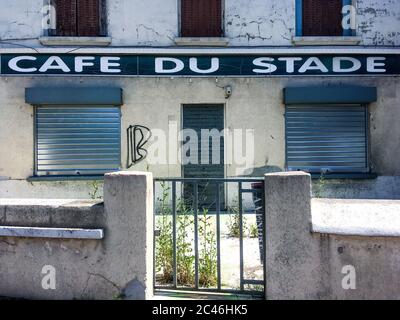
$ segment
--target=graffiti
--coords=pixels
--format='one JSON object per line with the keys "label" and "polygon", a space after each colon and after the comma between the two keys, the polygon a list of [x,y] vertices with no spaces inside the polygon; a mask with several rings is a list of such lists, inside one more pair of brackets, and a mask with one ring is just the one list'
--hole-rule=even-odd
{"label": "graffiti", "polygon": [[152,135],[151,130],[145,126],[137,125],[132,125],[127,128],[127,141],[128,145],[127,152],[127,169],[146,158],[148,152],[143,146],[148,142]]}

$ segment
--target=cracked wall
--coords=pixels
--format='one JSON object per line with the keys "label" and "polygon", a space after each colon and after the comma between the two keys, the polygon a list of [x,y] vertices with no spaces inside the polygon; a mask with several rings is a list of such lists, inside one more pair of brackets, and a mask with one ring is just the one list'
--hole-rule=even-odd
{"label": "cracked wall", "polygon": [[[179,34],[179,0],[153,0],[149,1],[129,0],[107,0],[108,11],[107,15],[108,33],[112,38],[112,46],[170,46],[175,45],[174,40]],[[295,0],[275,0],[271,1],[259,0],[224,0],[225,16],[224,21],[226,37],[230,39],[229,46],[287,46],[292,45],[292,38],[295,34]],[[378,45],[393,46],[400,46],[400,2],[396,0],[357,0],[358,24],[357,33],[362,39],[362,44],[370,46]],[[41,12],[45,0],[2,0],[6,4],[7,10],[0,11],[0,37],[3,41],[3,46],[10,46],[10,41],[18,45],[40,46],[38,39],[43,33],[41,23],[43,16]]]}

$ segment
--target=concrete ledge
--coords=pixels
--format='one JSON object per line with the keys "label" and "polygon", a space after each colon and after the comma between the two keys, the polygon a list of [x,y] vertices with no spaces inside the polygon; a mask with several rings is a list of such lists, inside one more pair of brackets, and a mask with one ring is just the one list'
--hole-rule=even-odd
{"label": "concrete ledge", "polygon": [[49,37],[45,36],[39,38],[39,42],[43,45],[47,45],[51,46],[52,45],[63,46],[63,45],[67,46],[71,46],[75,45],[80,46],[106,46],[110,45],[112,41],[112,37],[65,37],[51,36]]}
{"label": "concrete ledge", "polygon": [[104,206],[102,201],[96,200],[53,199],[0,199],[0,225],[7,226],[12,226],[25,227],[28,225],[31,227],[41,227],[62,228],[66,227],[84,229],[95,229],[105,227],[105,223]]}
{"label": "concrete ledge", "polygon": [[312,232],[316,233],[355,236],[382,237],[400,237],[400,200],[359,200],[327,199],[312,199]]}
{"label": "concrete ledge", "polygon": [[59,228],[49,228],[27,227],[0,226],[0,237],[13,237],[36,238],[45,238],[68,239],[96,239],[98,240],[103,239],[104,235],[103,229],[81,229]]}
{"label": "concrete ledge", "polygon": [[176,45],[181,46],[227,46],[229,42],[229,39],[224,37],[178,37],[174,39]]}
{"label": "concrete ledge", "polygon": [[296,45],[312,46],[321,45],[356,45],[360,43],[362,39],[360,38],[362,37],[354,36],[342,36],[332,37],[326,36],[328,37],[312,36],[309,36],[305,37],[294,37],[292,38],[292,42]]}

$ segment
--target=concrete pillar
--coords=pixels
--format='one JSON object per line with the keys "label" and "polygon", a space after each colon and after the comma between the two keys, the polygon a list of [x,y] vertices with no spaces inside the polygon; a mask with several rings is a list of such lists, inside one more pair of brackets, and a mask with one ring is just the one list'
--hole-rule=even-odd
{"label": "concrete pillar", "polygon": [[153,293],[153,181],[151,173],[126,171],[106,174],[104,182],[104,200],[106,220],[105,243],[109,268],[113,270],[113,280],[122,290],[125,299],[149,299]]}
{"label": "concrete pillar", "polygon": [[311,233],[311,176],[303,172],[284,172],[280,173],[265,174],[266,234],[266,253],[265,257],[266,275],[266,299],[313,299],[317,297],[319,278],[318,261],[315,257],[316,250]]}

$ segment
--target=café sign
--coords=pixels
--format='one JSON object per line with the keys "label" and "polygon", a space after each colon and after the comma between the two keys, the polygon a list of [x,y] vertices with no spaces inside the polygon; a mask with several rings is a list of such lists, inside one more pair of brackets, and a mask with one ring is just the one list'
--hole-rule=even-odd
{"label": "caf\u00e9 sign", "polygon": [[280,56],[276,55],[260,56],[236,55],[207,56],[203,55],[195,56],[180,56],[120,55],[74,55],[70,54],[54,55],[39,54],[35,55],[24,55],[2,54],[1,59],[1,75],[57,75],[108,76],[112,75],[129,76],[188,76],[192,77],[199,76],[298,76],[311,75],[326,76],[338,75],[342,76],[353,75],[400,75],[400,55],[395,54],[377,55],[358,54],[354,55],[294,55]]}

